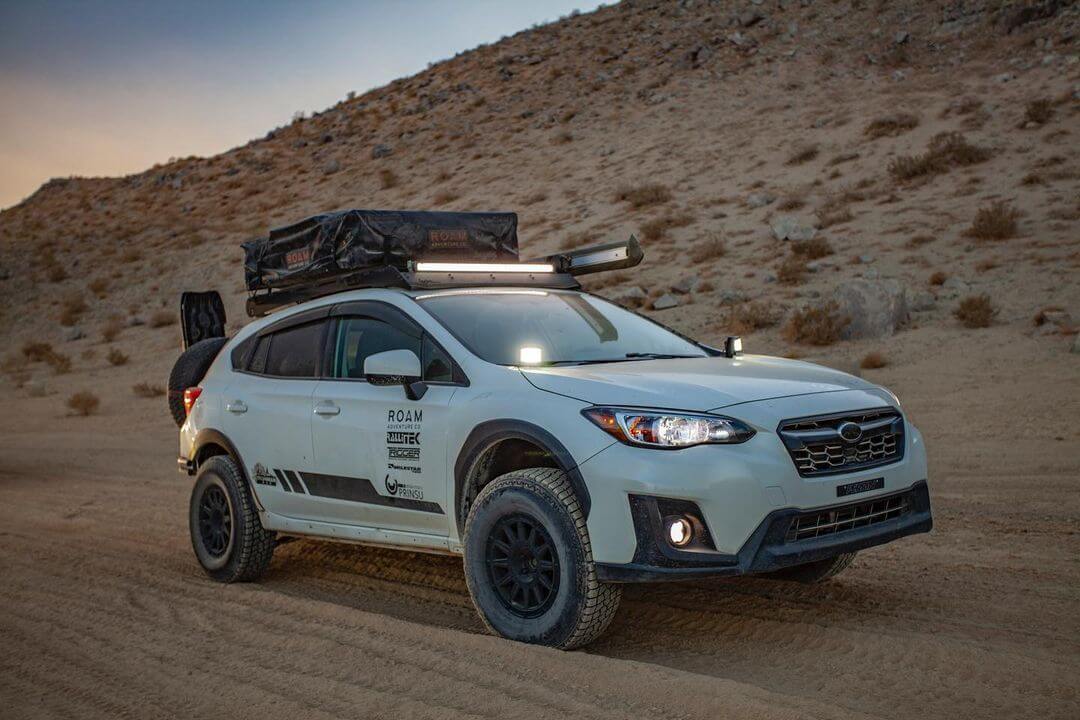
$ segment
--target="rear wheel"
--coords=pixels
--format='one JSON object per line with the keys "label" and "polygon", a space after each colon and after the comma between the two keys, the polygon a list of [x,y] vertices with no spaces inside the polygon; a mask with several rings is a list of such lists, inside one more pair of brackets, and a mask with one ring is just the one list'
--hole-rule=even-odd
{"label": "rear wheel", "polygon": [[851,552],[814,562],[788,567],[768,574],[777,579],[793,581],[809,584],[814,584],[826,581],[843,571],[851,565],[857,553]]}
{"label": "rear wheel", "polygon": [[616,613],[621,595],[620,587],[597,581],[584,514],[566,474],[555,468],[535,468],[512,472],[493,480],[479,493],[467,519],[465,535],[465,567],[467,583],[476,608],[489,629],[509,639],[567,649],[583,646],[602,634]]}
{"label": "rear wheel", "polygon": [[191,496],[189,510],[189,526],[193,548],[200,564],[210,577],[221,582],[253,581],[266,570],[272,557],[275,541],[275,533],[263,529],[246,483],[236,462],[228,456],[214,456],[201,465]]}

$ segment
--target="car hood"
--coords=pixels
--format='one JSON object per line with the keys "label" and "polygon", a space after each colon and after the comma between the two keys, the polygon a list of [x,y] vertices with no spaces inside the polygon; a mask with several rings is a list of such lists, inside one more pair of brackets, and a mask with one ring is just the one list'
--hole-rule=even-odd
{"label": "car hood", "polygon": [[675,409],[704,412],[753,401],[875,387],[858,377],[810,363],[766,356],[741,355],[735,358],[715,357],[631,361],[590,365],[522,369],[524,376],[537,388],[593,404]]}

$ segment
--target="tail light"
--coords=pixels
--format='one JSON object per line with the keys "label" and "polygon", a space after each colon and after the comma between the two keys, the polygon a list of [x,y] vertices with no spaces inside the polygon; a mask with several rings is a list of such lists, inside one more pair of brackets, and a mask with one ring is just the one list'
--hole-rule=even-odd
{"label": "tail light", "polygon": [[183,400],[186,415],[189,415],[195,403],[200,396],[202,391],[201,387],[191,387],[184,390]]}

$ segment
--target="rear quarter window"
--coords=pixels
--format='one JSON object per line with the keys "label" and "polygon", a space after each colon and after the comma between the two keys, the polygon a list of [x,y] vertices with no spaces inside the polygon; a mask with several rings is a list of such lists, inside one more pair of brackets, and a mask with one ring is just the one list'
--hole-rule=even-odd
{"label": "rear quarter window", "polygon": [[[322,336],[326,322],[314,322],[285,329],[264,337],[256,353],[262,352],[262,346],[269,341],[265,356],[264,374],[279,377],[312,378],[316,377],[319,364]],[[252,371],[257,372],[253,359]]]}

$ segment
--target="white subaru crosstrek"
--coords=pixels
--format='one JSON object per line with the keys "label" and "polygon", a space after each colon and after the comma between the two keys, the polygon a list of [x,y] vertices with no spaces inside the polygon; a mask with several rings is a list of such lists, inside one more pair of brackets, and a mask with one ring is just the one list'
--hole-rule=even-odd
{"label": "white subaru crosstrek", "polygon": [[190,531],[196,556],[211,578],[225,582],[255,579],[266,569],[278,538],[302,536],[464,556],[467,584],[478,612],[490,629],[506,638],[564,648],[583,646],[605,631],[619,604],[621,584],[755,573],[814,583],[847,568],[857,551],[932,528],[924,442],[890,391],[856,377],[806,362],[741,354],[732,342],[723,352],[694,342],[642,316],[581,291],[506,285],[425,290],[369,288],[314,299],[251,323],[230,340],[219,340],[206,376],[184,396],[188,412],[180,433],[180,468],[197,476],[190,502]]}

